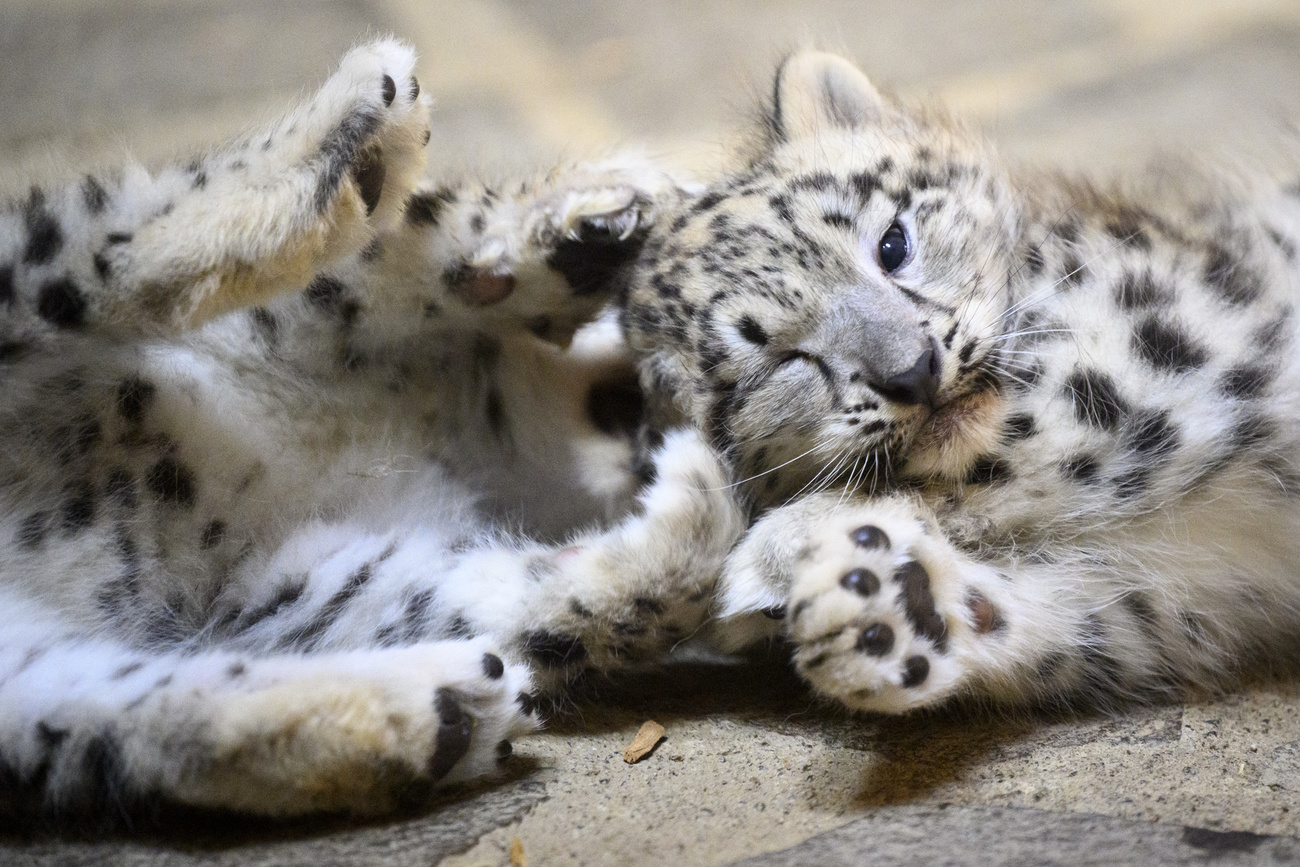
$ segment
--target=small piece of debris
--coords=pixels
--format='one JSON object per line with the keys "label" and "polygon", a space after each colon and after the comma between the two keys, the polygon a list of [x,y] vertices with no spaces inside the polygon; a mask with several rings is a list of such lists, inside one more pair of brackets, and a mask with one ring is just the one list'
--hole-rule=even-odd
{"label": "small piece of debris", "polygon": [[648,720],[640,728],[632,743],[623,752],[624,761],[630,764],[636,763],[651,753],[655,747],[665,736],[665,728],[653,720]]}
{"label": "small piece of debris", "polygon": [[514,837],[510,845],[508,851],[508,858],[512,867],[526,867],[527,861],[522,841],[519,837]]}

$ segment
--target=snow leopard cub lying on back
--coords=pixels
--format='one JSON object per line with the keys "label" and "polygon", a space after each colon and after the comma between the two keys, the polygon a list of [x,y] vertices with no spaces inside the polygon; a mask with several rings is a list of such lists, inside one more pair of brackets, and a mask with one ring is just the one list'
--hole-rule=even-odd
{"label": "snow leopard cub lying on back", "polygon": [[586,667],[604,670],[653,658],[700,627],[722,561],[745,525],[715,453],[689,429],[635,441],[640,395],[612,327],[559,349],[600,310],[654,223],[656,206],[679,195],[669,176],[631,157],[577,166],[501,190],[472,185],[415,190],[429,137],[427,96],[421,95],[410,48],[388,40],[355,49],[316,95],[276,124],[189,164],[151,174],[138,167],[31,194],[0,211],[0,813],[5,820],[131,817],[157,801],[285,816],[320,810],[384,811],[439,784],[482,775],[511,754],[510,738],[536,727],[540,693]]}
{"label": "snow leopard cub lying on back", "polygon": [[1300,322],[1300,183],[1179,170],[1124,191],[1046,175],[1011,175],[985,145],[941,116],[892,105],[849,63],[831,55],[803,54],[788,61],[777,76],[767,128],[750,161],[655,226],[623,301],[622,322],[656,403],[672,402],[727,457],[758,518],[723,569],[718,636],[731,647],[780,633],[793,644],[796,668],[816,689],[857,709],[897,712],[964,695],[1011,702],[1103,704],[1126,697],[1160,697],[1190,685],[1223,685],[1252,660],[1292,658],[1300,625]]}

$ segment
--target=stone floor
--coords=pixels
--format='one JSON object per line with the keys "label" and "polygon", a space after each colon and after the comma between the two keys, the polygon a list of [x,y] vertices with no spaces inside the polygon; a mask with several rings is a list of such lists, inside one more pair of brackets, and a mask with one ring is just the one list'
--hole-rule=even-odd
{"label": "stone floor", "polygon": [[[749,105],[785,49],[811,43],[841,49],[899,93],[937,96],[982,123],[1011,159],[1111,170],[1189,146],[1269,156],[1264,144],[1300,113],[1300,5],[1293,0],[1069,0],[1033,5],[1004,0],[877,2],[858,0],[755,0],[751,2],[534,0],[4,0],[0,16],[0,188],[16,189],[67,164],[111,161],[126,152],[155,161],[232,133],[319,82],[345,47],[367,33],[397,31],[419,46],[424,86],[438,96],[432,171],[496,173],[618,143],[644,143],[667,158],[707,171],[743,128]],[[1116,864],[1274,863],[1300,861],[1300,681],[1261,683],[1231,695],[1103,718],[992,717],[957,711],[902,719],[856,718],[819,705],[771,659],[741,667],[692,667],[592,691],[544,734],[518,743],[512,776],[499,785],[450,794],[433,810],[376,824],[308,823],[276,828],[243,821],[191,821],[160,837],[103,841],[0,840],[0,865],[507,865],[516,839],[528,864]],[[648,717],[665,724],[669,738],[643,763],[627,766],[619,752]]]}

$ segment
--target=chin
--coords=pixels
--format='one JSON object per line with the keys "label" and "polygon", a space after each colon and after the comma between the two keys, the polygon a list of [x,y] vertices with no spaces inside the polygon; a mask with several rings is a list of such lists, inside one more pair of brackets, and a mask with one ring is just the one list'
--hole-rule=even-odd
{"label": "chin", "polygon": [[902,475],[915,478],[941,478],[954,481],[962,480],[976,460],[994,450],[1001,440],[1007,401],[995,390],[990,389],[963,396],[940,407],[922,423],[907,450],[908,458],[902,469]]}

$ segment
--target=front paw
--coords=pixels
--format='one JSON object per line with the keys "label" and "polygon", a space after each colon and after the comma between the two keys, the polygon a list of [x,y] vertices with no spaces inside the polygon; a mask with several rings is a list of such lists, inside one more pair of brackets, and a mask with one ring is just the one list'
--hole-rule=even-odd
{"label": "front paw", "polygon": [[968,652],[979,630],[991,624],[982,623],[980,602],[964,584],[958,557],[946,540],[931,532],[906,503],[873,503],[840,511],[810,534],[808,559],[796,570],[787,613],[787,630],[796,647],[794,658],[798,671],[820,691],[861,710],[899,712],[941,701],[961,688],[968,674]]}

